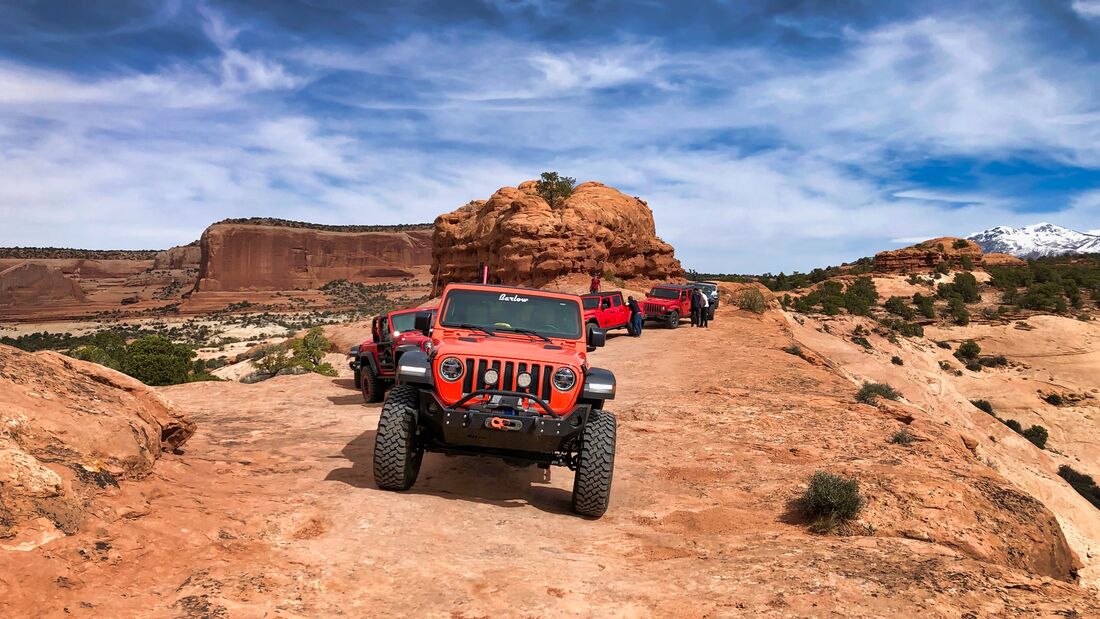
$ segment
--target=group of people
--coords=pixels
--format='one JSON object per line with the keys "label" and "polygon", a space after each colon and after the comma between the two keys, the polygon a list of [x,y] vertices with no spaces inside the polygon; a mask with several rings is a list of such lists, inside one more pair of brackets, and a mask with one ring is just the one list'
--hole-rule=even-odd
{"label": "group of people", "polygon": [[691,322],[693,327],[698,327],[709,328],[709,300],[702,290],[696,288],[691,295]]}

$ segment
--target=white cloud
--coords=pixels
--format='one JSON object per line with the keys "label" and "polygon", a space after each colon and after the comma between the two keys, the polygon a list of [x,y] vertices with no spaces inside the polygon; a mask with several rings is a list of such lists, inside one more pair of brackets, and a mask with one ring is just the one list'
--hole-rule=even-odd
{"label": "white cloud", "polygon": [[1100,18],[1100,0],[1074,0],[1071,5],[1074,11],[1087,18]]}

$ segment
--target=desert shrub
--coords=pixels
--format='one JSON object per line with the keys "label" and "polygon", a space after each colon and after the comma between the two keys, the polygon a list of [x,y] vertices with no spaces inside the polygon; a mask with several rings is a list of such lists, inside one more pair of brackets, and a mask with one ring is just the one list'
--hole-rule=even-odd
{"label": "desert shrub", "polygon": [[948,371],[952,371],[953,369],[952,365],[948,361],[940,360],[939,363],[941,370]]}
{"label": "desert shrub", "polygon": [[966,340],[958,349],[954,354],[958,358],[961,360],[967,360],[976,359],[981,352],[980,346],[973,340]]}
{"label": "desert shrub", "polygon": [[852,315],[868,315],[872,306],[877,302],[879,296],[874,285],[873,280],[869,277],[859,277],[848,286],[843,295],[844,301],[844,306]]}
{"label": "desert shrub", "polygon": [[571,195],[576,184],[576,178],[561,176],[556,172],[542,172],[540,180],[536,181],[535,187],[540,196],[549,204],[551,208],[555,208],[559,206]]}
{"label": "desert shrub", "polygon": [[767,302],[760,290],[754,288],[750,288],[740,292],[734,300],[734,304],[741,309],[749,311],[758,314],[764,313],[767,309]]}
{"label": "desert shrub", "polygon": [[891,296],[884,304],[884,308],[891,313],[899,316],[907,320],[911,320],[916,314],[905,298],[898,296]]}
{"label": "desert shrub", "polygon": [[261,349],[264,353],[257,358],[255,354],[253,356],[253,364],[256,369],[257,373],[273,376],[280,372],[289,368],[294,364],[288,346],[282,344]]}
{"label": "desert shrub", "polygon": [[910,274],[907,281],[910,285],[921,285],[925,283],[925,279],[917,274]]}
{"label": "desert shrub", "polygon": [[967,255],[962,255],[959,260],[960,266],[964,269],[968,271],[973,270],[974,266],[972,259]]}
{"label": "desert shrub", "polygon": [[891,363],[899,366],[904,365],[904,362],[900,356],[894,355],[891,359]]}
{"label": "desert shrub", "polygon": [[937,286],[937,295],[945,299],[950,299],[956,295],[962,298],[964,303],[974,303],[980,301],[980,296],[977,281],[973,274],[969,272],[962,272],[955,275],[953,283],[942,283]]}
{"label": "desert shrub", "polygon": [[998,355],[994,356],[988,356],[979,358],[978,361],[982,366],[989,367],[998,367],[1007,365],[1007,358],[1003,355]]}
{"label": "desert shrub", "polygon": [[969,247],[969,243],[964,239],[956,239],[952,245],[953,249],[964,249]]}
{"label": "desert shrub", "polygon": [[135,340],[127,347],[125,360],[122,368],[124,372],[148,385],[158,386],[179,384],[187,381],[192,369],[192,359],[196,353],[188,346],[174,343],[167,338],[159,336],[145,336]]}
{"label": "desert shrub", "polygon": [[1023,434],[1024,431],[1022,425],[1018,421],[1011,419],[1002,419],[1002,423],[1014,431],[1019,434]]}
{"label": "desert shrub", "polygon": [[944,349],[950,350],[952,345],[948,342],[944,341],[936,341],[936,344],[939,348]]}
{"label": "desert shrub", "polygon": [[1051,311],[1064,314],[1069,308],[1063,295],[1063,288],[1054,282],[1031,284],[1023,294],[1019,296],[1017,303],[1021,308],[1042,311]]}
{"label": "desert shrub", "polygon": [[1064,404],[1064,400],[1060,394],[1054,393],[1050,393],[1042,396],[1042,399],[1048,403],[1054,406],[1061,406]]}
{"label": "desert shrub", "polygon": [[943,275],[947,275],[950,271],[950,265],[945,261],[937,264],[934,270],[938,274]]}
{"label": "desert shrub", "polygon": [[991,403],[989,401],[982,399],[976,400],[971,400],[971,403],[977,408],[989,414],[994,414],[994,410]]}
{"label": "desert shrub", "polygon": [[205,369],[217,369],[223,367],[227,365],[227,359],[224,357],[220,357],[216,358],[211,358],[206,360],[205,365]]}
{"label": "desert shrub", "polygon": [[865,337],[861,336],[855,336],[851,338],[853,342],[859,345],[868,350],[873,348],[871,344]]}
{"label": "desert shrub", "polygon": [[935,314],[934,301],[932,297],[923,295],[920,293],[914,293],[912,300],[913,304],[917,306],[917,310],[924,318],[935,318]]}
{"label": "desert shrub", "polygon": [[[908,337],[922,337],[924,333],[923,327],[920,324],[908,322],[899,319],[883,318],[879,322],[893,331]],[[892,333],[887,336],[892,342],[897,343]]]}
{"label": "desert shrub", "polygon": [[982,372],[983,366],[976,360],[968,360],[965,364],[965,368],[973,372]]}
{"label": "desert shrub", "polygon": [[800,346],[796,344],[792,344],[783,348],[783,351],[793,355],[801,357],[803,352]]}
{"label": "desert shrub", "polygon": [[961,296],[956,295],[951,297],[948,304],[948,313],[957,325],[964,326],[970,323],[970,314]]}
{"label": "desert shrub", "polygon": [[909,432],[907,428],[903,428],[892,435],[889,442],[893,444],[909,445],[915,441],[915,435]]}
{"label": "desert shrub", "polygon": [[882,397],[891,400],[898,400],[901,394],[887,384],[881,383],[865,383],[857,393],[856,400],[859,402],[874,405],[877,401],[878,397]]}
{"label": "desert shrub", "polygon": [[1038,425],[1034,425],[1021,432],[1022,436],[1041,449],[1044,449],[1049,435],[1046,428]]}
{"label": "desert shrub", "polygon": [[1081,473],[1066,465],[1060,465],[1058,472],[1059,476],[1065,480],[1082,496],[1094,506],[1100,509],[1100,488],[1091,476]]}
{"label": "desert shrub", "polygon": [[330,343],[324,335],[321,327],[312,327],[304,337],[261,349],[264,353],[257,358],[256,352],[253,356],[253,363],[258,374],[268,377],[289,372],[298,367],[302,372],[312,372],[327,376],[336,376],[337,372],[331,364],[323,361],[323,357],[330,350]]}
{"label": "desert shrub", "polygon": [[803,510],[811,519],[811,529],[819,533],[827,533],[832,531],[838,526],[855,518],[865,503],[859,491],[859,486],[856,480],[831,473],[820,471],[811,476],[808,487],[799,502]]}

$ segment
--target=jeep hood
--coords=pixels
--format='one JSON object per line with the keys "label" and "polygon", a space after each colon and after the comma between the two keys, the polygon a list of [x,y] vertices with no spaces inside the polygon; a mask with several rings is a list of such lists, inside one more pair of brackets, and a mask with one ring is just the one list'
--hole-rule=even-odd
{"label": "jeep hood", "polygon": [[499,336],[449,336],[435,341],[435,356],[477,357],[525,362],[536,362],[542,364],[563,365],[567,364],[578,368],[586,365],[586,347],[583,341],[572,341],[548,343],[539,339],[530,339],[525,336],[497,335]]}

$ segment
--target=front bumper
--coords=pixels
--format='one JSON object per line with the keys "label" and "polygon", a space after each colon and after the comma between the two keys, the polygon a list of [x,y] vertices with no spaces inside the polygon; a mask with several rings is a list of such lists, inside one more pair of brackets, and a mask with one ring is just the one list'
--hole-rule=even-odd
{"label": "front bumper", "polygon": [[[419,411],[422,424],[428,431],[426,448],[432,452],[489,455],[554,464],[568,464],[567,453],[574,442],[579,438],[591,409],[591,405],[579,404],[563,416],[552,412],[545,403],[519,392],[487,389],[474,392],[452,406],[445,406],[431,391],[431,398]],[[525,408],[520,407],[521,397],[536,404]],[[472,402],[477,396],[489,396],[491,400]]]}

